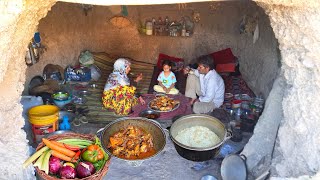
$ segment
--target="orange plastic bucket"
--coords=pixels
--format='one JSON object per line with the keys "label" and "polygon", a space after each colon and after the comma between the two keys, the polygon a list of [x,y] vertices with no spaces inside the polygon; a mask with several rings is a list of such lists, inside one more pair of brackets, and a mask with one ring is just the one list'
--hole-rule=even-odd
{"label": "orange plastic bucket", "polygon": [[32,126],[33,140],[35,143],[40,142],[43,137],[48,134],[54,132],[59,129],[59,121],[58,123],[59,115],[59,109],[57,106],[49,105],[39,105],[41,106],[36,106],[30,109],[28,114],[29,116],[29,122],[30,122]]}

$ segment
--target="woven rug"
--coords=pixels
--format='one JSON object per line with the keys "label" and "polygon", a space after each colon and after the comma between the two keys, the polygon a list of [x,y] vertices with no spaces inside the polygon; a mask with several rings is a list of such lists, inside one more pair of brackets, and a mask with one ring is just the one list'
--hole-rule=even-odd
{"label": "woven rug", "polygon": [[255,95],[251,89],[249,88],[247,84],[244,80],[241,75],[237,76],[222,76],[223,79],[225,84],[225,93],[240,94],[246,94],[250,96],[251,97],[255,97]]}

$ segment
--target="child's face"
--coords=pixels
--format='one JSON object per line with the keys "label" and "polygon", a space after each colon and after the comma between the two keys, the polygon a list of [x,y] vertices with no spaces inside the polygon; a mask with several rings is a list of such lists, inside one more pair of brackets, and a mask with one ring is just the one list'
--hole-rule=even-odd
{"label": "child's face", "polygon": [[168,72],[171,70],[171,67],[167,65],[164,65],[163,67],[163,71]]}

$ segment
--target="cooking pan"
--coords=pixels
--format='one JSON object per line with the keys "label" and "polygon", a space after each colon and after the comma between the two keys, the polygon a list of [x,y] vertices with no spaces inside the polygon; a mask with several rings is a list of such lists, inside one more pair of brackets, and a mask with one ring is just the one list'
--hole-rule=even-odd
{"label": "cooking pan", "polygon": [[[170,129],[170,137],[174,143],[174,145],[178,154],[186,159],[194,161],[204,161],[209,160],[215,157],[219,152],[221,147],[226,140],[230,139],[232,135],[231,132],[227,131],[224,125],[221,121],[214,117],[208,115],[200,114],[190,114],[192,115],[183,116],[176,120],[172,125]],[[220,138],[220,142],[210,147],[205,148],[193,147],[188,146],[181,143],[175,139],[175,138],[179,132],[187,128],[193,127],[194,126],[201,126],[209,128],[212,131]]]}
{"label": "cooking pan", "polygon": [[[113,158],[121,159],[130,163],[134,166],[138,166],[140,164],[145,160],[153,157],[158,155],[164,148],[166,143],[166,136],[163,130],[158,122],[146,118],[138,117],[123,117],[125,118],[120,118],[112,122],[104,127],[100,133],[99,137],[103,148],[109,155],[113,156],[115,157]],[[151,134],[153,138],[153,142],[156,153],[153,155],[142,159],[132,160],[125,159],[114,156],[109,148],[108,149],[109,140],[110,136],[111,136],[122,129],[123,129],[130,125],[132,125],[138,127],[142,129],[146,132]]]}
{"label": "cooking pan", "polygon": [[247,177],[246,156],[241,154],[242,155],[235,154],[231,154],[224,158],[221,165],[221,175],[223,180],[246,180],[247,178]]}

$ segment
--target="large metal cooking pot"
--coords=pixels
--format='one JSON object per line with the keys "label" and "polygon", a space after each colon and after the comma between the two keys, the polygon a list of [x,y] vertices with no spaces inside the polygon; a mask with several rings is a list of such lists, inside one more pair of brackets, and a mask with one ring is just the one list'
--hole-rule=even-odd
{"label": "large metal cooking pot", "polygon": [[[174,143],[174,145],[179,155],[189,160],[196,161],[205,161],[213,158],[219,153],[221,146],[227,139],[231,138],[231,133],[227,132],[226,128],[222,122],[216,118],[208,115],[200,114],[193,114],[181,117],[175,121],[172,125],[170,129],[170,137]],[[209,128],[212,131],[219,137],[221,141],[217,144],[211,147],[205,148],[192,147],[184,145],[175,139],[179,132],[187,128],[193,127],[194,126],[201,126]]]}
{"label": "large metal cooking pot", "polygon": [[[162,128],[158,122],[146,118],[138,117],[124,117],[126,118],[121,118],[114,121],[104,127],[101,133],[100,138],[101,144],[104,150],[109,154],[113,156],[111,150],[107,147],[109,142],[109,137],[128,126],[131,125],[138,127],[151,134],[153,138],[153,142],[156,152],[154,155],[144,158],[145,159],[131,160],[123,159],[115,156],[113,157],[120,159],[130,162],[135,162],[140,161],[145,160],[155,156],[159,154],[164,148],[166,143],[166,136]],[[133,166],[137,166],[137,164],[133,164]]]}

